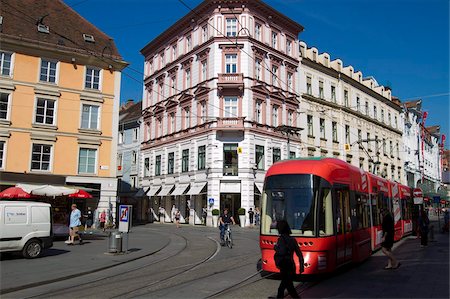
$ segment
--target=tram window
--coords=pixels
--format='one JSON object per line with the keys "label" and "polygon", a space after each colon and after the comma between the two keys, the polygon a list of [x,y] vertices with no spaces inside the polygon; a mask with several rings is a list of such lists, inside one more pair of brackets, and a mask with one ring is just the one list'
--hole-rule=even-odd
{"label": "tram window", "polygon": [[350,207],[349,205],[350,211],[350,217],[351,231],[354,231],[360,228],[361,228],[361,224],[359,222],[357,214],[357,198],[355,197],[359,196],[352,191],[350,193]]}
{"label": "tram window", "polygon": [[320,236],[326,236],[333,235],[333,219],[332,206],[332,202],[331,189],[327,188],[322,189],[321,197],[319,203],[319,232]]}
{"label": "tram window", "polygon": [[336,219],[335,217],[336,224],[336,228],[337,234],[344,234],[346,222],[347,222],[344,215],[344,210],[346,209],[345,204],[348,199],[348,196],[346,199],[344,192],[348,192],[349,191],[341,190],[336,190]]}
{"label": "tram window", "polygon": [[376,195],[371,195],[370,198],[370,203],[372,207],[372,215],[373,225],[376,226],[380,224],[381,223],[379,219],[380,215],[380,214],[378,210],[379,206],[377,204],[377,199]]}
{"label": "tram window", "polygon": [[357,222],[357,227],[358,229],[367,228],[369,225],[369,208],[367,200],[367,196],[362,194],[356,194],[356,202],[357,206],[356,208]]}

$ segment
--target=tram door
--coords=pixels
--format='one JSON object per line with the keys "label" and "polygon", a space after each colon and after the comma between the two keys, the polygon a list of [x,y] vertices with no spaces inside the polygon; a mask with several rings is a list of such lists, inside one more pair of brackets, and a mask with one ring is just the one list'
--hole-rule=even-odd
{"label": "tram door", "polygon": [[349,187],[345,185],[334,186],[336,220],[336,231],[337,229],[336,242],[337,264],[338,265],[345,263],[352,259],[352,250],[353,246],[352,231],[351,217],[350,210],[350,196]]}

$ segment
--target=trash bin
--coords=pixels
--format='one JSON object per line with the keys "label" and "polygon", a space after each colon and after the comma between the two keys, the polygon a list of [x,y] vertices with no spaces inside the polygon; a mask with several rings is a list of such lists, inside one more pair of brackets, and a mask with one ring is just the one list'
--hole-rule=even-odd
{"label": "trash bin", "polygon": [[109,245],[108,252],[113,253],[117,253],[122,251],[122,233],[117,231],[114,231],[110,233],[109,238]]}

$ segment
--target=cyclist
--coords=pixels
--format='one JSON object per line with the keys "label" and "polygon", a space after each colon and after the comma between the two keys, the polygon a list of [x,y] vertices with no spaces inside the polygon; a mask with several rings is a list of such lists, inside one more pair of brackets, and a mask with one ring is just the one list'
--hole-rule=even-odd
{"label": "cyclist", "polygon": [[224,240],[224,236],[226,227],[231,223],[235,224],[235,221],[233,217],[229,212],[228,208],[224,208],[223,213],[220,217],[219,220],[220,235],[221,245],[223,246],[225,245]]}

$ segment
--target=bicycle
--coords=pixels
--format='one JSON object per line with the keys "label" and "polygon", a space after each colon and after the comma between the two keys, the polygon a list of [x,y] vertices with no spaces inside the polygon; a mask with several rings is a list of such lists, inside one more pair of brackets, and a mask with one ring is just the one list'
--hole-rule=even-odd
{"label": "bicycle", "polygon": [[231,249],[233,245],[232,236],[231,231],[230,224],[225,224],[225,230],[224,239],[225,245]]}

